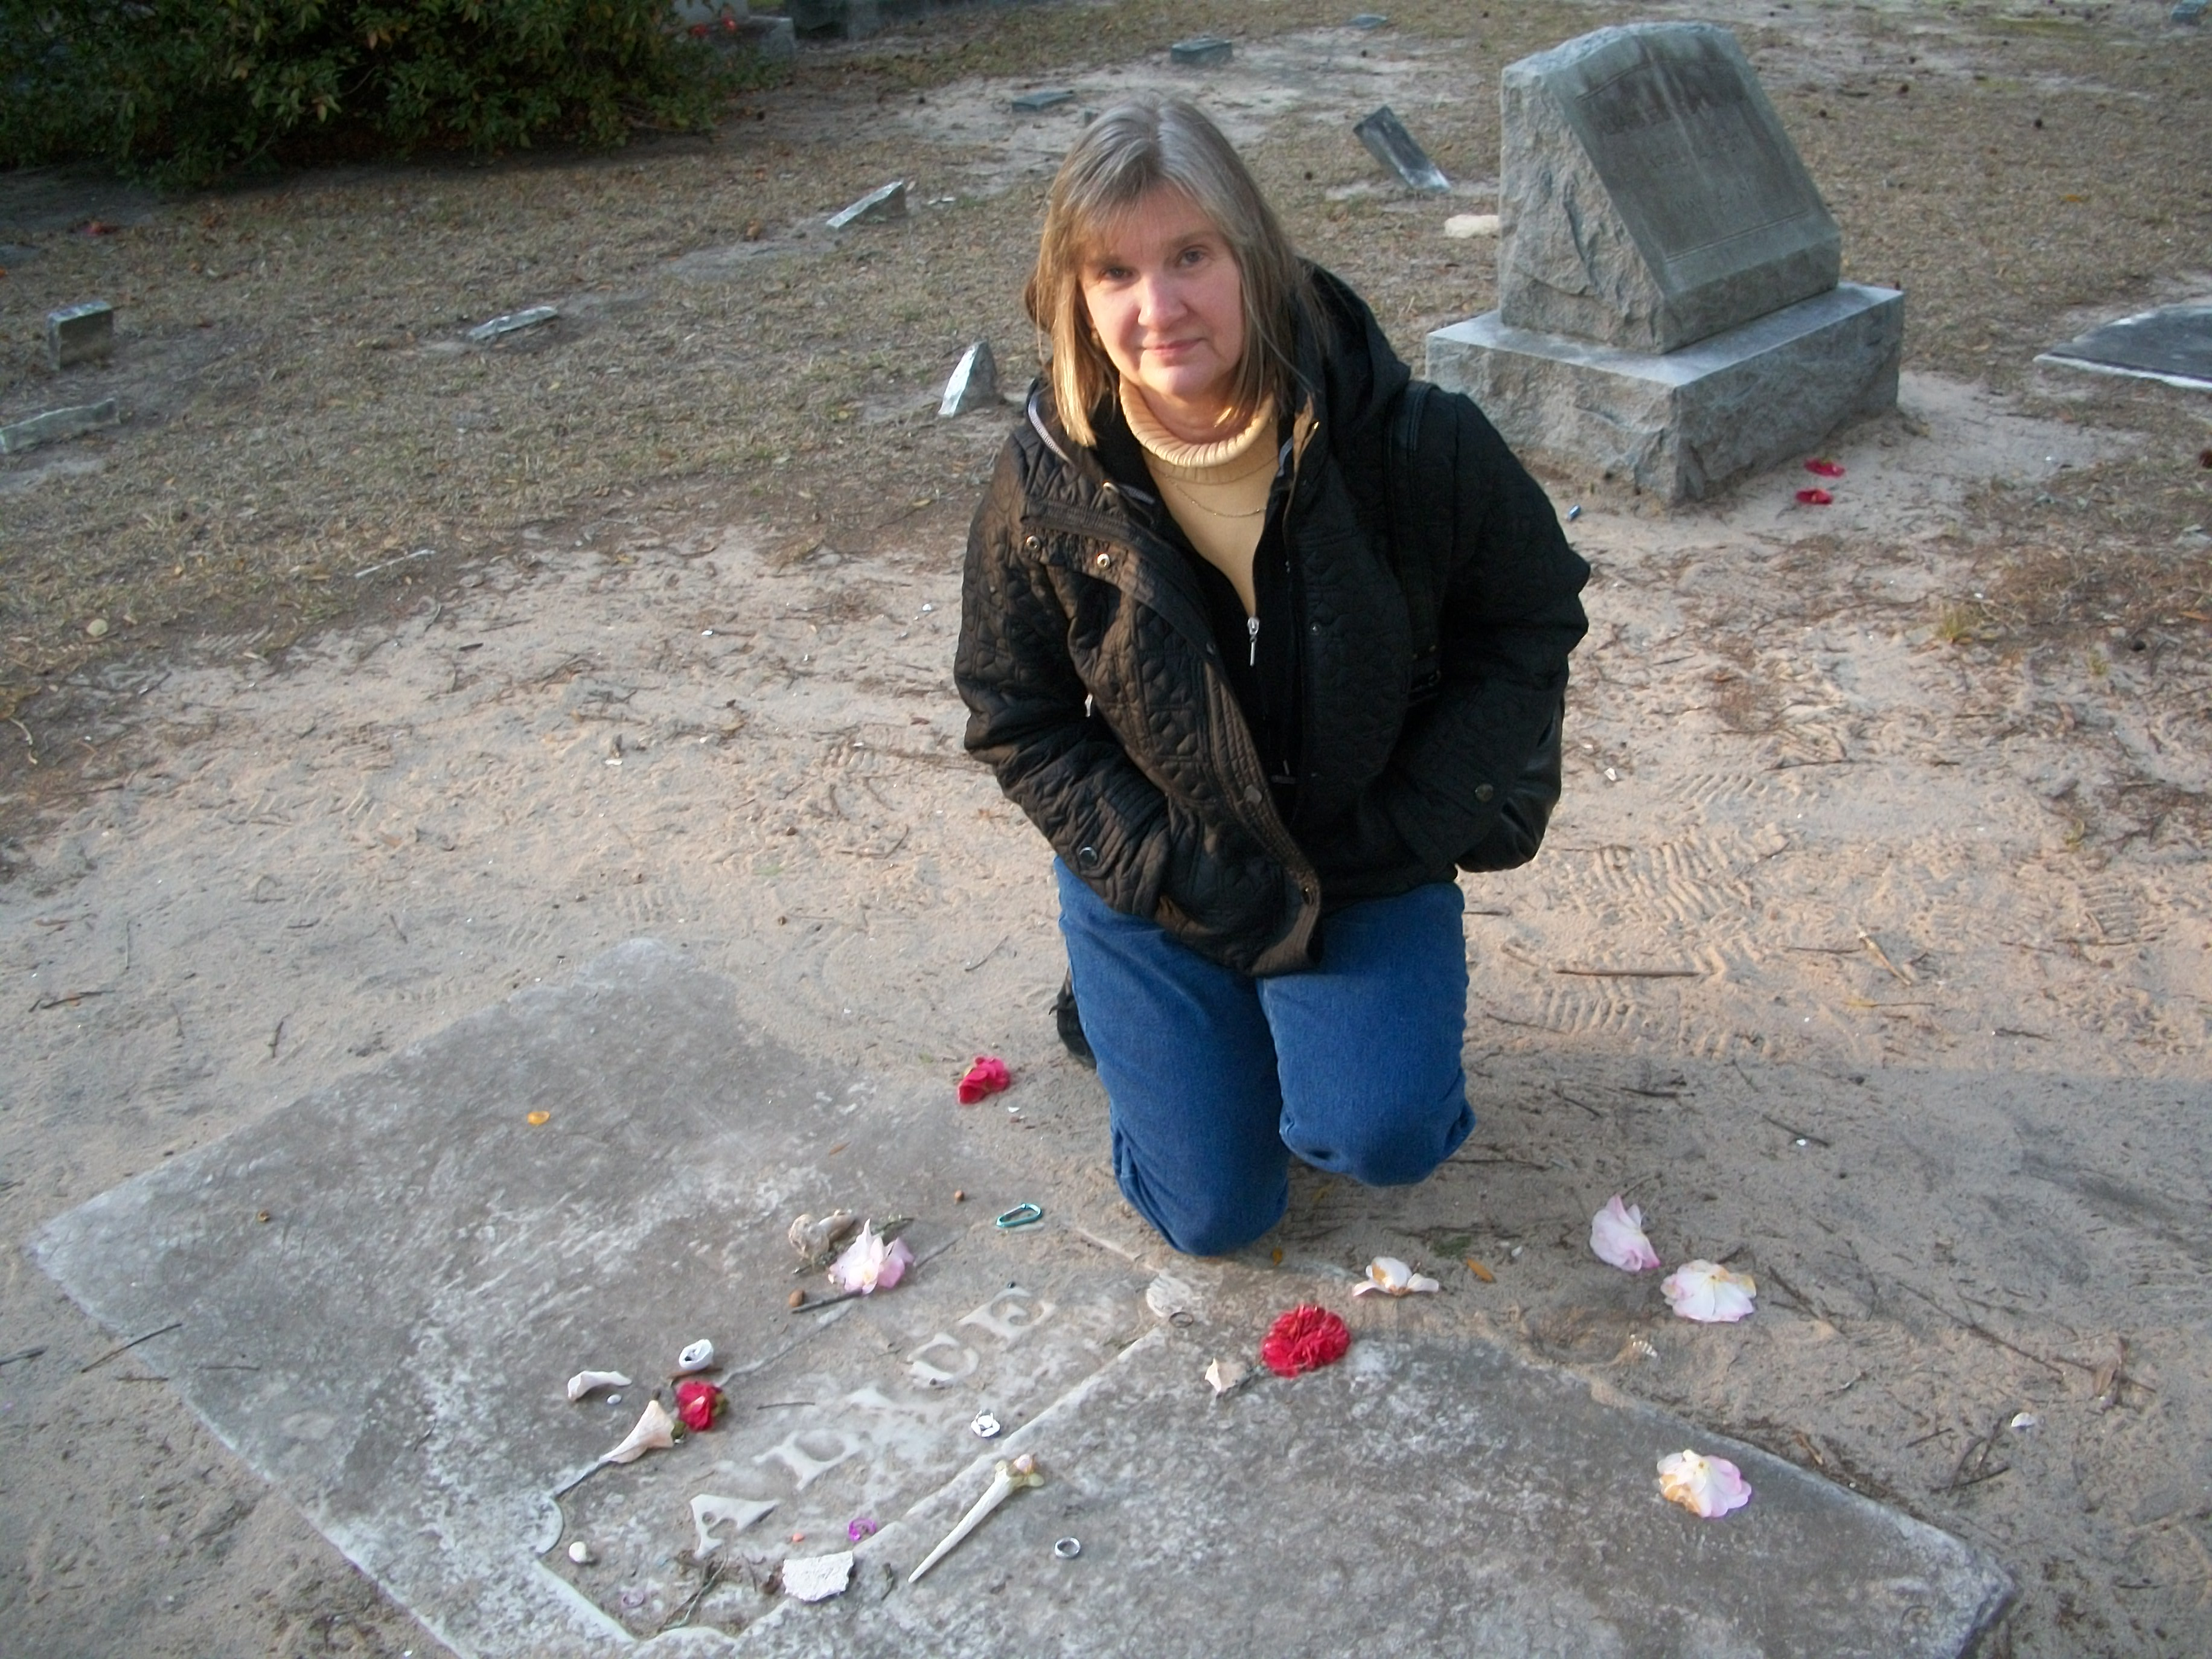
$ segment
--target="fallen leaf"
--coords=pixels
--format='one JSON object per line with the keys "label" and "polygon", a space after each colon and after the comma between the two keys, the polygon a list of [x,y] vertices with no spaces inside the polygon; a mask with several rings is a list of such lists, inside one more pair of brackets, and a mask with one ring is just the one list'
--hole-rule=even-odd
{"label": "fallen leaf", "polygon": [[550,1121],[550,1112],[544,1110],[535,1110],[527,1114],[526,1119],[526,1123],[532,1127],[541,1127]]}
{"label": "fallen leaf", "polygon": [[1464,1264],[1471,1273],[1481,1281],[1486,1284],[1496,1284],[1496,1277],[1492,1271],[1472,1257],[1464,1259]]}

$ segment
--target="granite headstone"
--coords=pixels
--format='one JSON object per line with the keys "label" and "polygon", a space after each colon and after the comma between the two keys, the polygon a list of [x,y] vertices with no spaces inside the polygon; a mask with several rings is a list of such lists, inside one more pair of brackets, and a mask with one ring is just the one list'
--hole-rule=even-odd
{"label": "granite headstone", "polygon": [[1705,23],[1666,23],[1604,27],[1509,66],[1503,74],[1501,307],[1504,324],[1643,351],[1667,352],[1834,288],[1840,274],[1840,234],[1741,49],[1728,31]]}

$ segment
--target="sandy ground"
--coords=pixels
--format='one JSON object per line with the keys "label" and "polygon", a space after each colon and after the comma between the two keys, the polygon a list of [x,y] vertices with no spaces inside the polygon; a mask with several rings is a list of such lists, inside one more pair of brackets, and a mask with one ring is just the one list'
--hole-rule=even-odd
{"label": "sandy ground", "polygon": [[[1428,1187],[1388,1198],[1301,1182],[1282,1232],[1248,1255],[1255,1273],[1415,1255],[1446,1274],[1458,1325],[1594,1374],[1884,1498],[1992,1550],[2022,1590],[1997,1651],[2042,1655],[2212,1651],[2212,1162],[2205,1152],[2212,919],[2203,844],[2212,717],[2202,618],[2112,613],[2092,648],[2029,659],[1977,643],[1997,497],[2054,502],[2146,440],[2095,417],[2112,392],[2043,380],[2023,398],[1923,371],[1908,374],[1899,412],[1843,436],[1833,507],[1798,507],[1793,472],[1673,514],[1587,480],[1549,480],[1597,571],[1571,712],[1571,776],[1545,854],[1525,872],[1468,880],[1475,1140]],[[892,1076],[945,1079],[968,1054],[999,1051],[1038,1090],[1033,1155],[1106,1207],[1103,1097],[1059,1056],[1045,1008],[1060,973],[1041,842],[963,754],[949,665],[957,611],[961,484],[985,466],[1012,412],[939,424],[904,393],[865,416],[913,431],[933,476],[887,486],[925,504],[863,546],[764,513],[747,492],[611,490],[381,592],[368,617],[266,661],[242,635],[110,668],[80,702],[81,781],[8,817],[0,970],[16,1012],[0,1030],[0,1231],[18,1242],[71,1205],[629,937],[652,933],[734,978],[743,1012],[812,1051]],[[131,1354],[80,1372],[113,1346],[15,1250],[0,1276],[0,1646],[28,1654],[433,1653],[438,1646],[229,1456]],[[1662,1254],[1729,1255],[1763,1276],[1765,1304],[1744,1327],[1692,1332],[1587,1254],[1587,1216],[1616,1189],[1645,1207]],[[1006,89],[974,85],[965,150],[975,189],[1006,188],[1042,161],[982,119]],[[1261,140],[1312,105],[1267,89],[1255,74],[1222,94],[1242,137]]]}

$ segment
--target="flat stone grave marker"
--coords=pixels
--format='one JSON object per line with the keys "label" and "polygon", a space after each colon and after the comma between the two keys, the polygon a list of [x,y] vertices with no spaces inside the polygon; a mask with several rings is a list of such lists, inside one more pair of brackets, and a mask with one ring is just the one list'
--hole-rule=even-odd
{"label": "flat stone grave marker", "polygon": [[[1959,1541],[1778,1462],[1472,1341],[1389,1334],[1396,1310],[1357,1308],[1363,1332],[1342,1365],[1289,1383],[1264,1376],[1217,1404],[1200,1375],[1209,1356],[1248,1357],[1285,1297],[1335,1293],[1234,1263],[1177,1261],[1170,1275],[1087,1230],[1127,1231],[972,1144],[945,1088],[918,1099],[805,1060],[737,1019],[727,984],[643,939],[587,963],[568,987],[533,989],[59,1217],[33,1242],[35,1256],[95,1317],[126,1337],[178,1324],[135,1348],[240,1455],[459,1654],[501,1658],[608,1653],[880,1656],[1060,1649],[1110,1656],[1382,1649],[1395,1653],[1949,1655],[1960,1651],[2007,1594],[2003,1576]],[[877,1218],[905,1212],[918,1264],[896,1289],[811,1310],[787,1308],[790,1288],[827,1289],[783,1239],[791,1216],[842,1205]],[[720,1425],[629,1465],[592,1469],[697,1337],[714,1340],[730,1407]],[[1736,1457],[1758,1491],[1750,1509],[1705,1523],[1658,1499],[1656,1459],[1687,1445]],[[1017,1496],[915,1588],[903,1577],[982,1490],[994,1457],[1038,1454],[1049,1483]],[[881,1521],[844,1595],[812,1607],[769,1593],[779,1562],[841,1553],[859,1518]],[[564,1379],[584,1368],[626,1371],[623,1401],[567,1401]],[[713,1550],[698,1553],[693,1498],[729,1500]],[[991,1218],[1025,1198],[1043,1205],[1043,1225],[1000,1231]],[[1006,1429],[987,1443],[969,1425],[981,1408]]]}
{"label": "flat stone grave marker", "polygon": [[113,350],[113,307],[105,301],[93,301],[52,311],[46,316],[49,366],[58,372],[82,362],[102,360]]}
{"label": "flat stone grave marker", "polygon": [[2151,379],[2183,388],[2212,390],[2212,301],[2161,307],[2106,324],[2039,356],[2038,362],[2130,377]]}
{"label": "flat stone grave marker", "polygon": [[1368,152],[1409,187],[1425,193],[1442,193],[1449,191],[1449,182],[1387,104],[1354,125],[1353,132]]}
{"label": "flat stone grave marker", "polygon": [[1651,23],[1602,28],[1508,66],[1502,76],[1503,156],[1501,196],[1506,224],[1500,275],[1500,307],[1507,326],[1564,334],[1642,351],[1667,352],[1835,287],[1840,273],[1840,234],[1737,43],[1725,29],[1702,23]]}

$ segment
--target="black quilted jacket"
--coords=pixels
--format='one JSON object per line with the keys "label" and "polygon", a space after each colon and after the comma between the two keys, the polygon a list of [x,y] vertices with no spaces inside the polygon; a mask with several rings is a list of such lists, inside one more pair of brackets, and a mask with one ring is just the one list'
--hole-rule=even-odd
{"label": "black quilted jacket", "polygon": [[1071,867],[1113,908],[1153,921],[1206,957],[1254,975],[1296,971],[1315,961],[1327,911],[1453,876],[1456,861],[1492,830],[1503,793],[1537,749],[1565,684],[1569,655],[1587,629],[1578,596],[1589,568],[1566,544],[1547,499],[1469,399],[1432,395],[1422,422],[1415,498],[1455,525],[1453,566],[1438,586],[1442,690],[1409,708],[1410,624],[1382,534],[1387,419],[1408,375],[1359,298],[1326,272],[1315,271],[1325,337],[1302,343],[1302,402],[1269,510],[1297,569],[1303,647],[1297,806],[1286,823],[1220,662],[1198,572],[1157,528],[1158,503],[1108,477],[1095,453],[1067,439],[1042,386],[1003,450],[969,533],[955,680],[971,712],[964,738]]}

